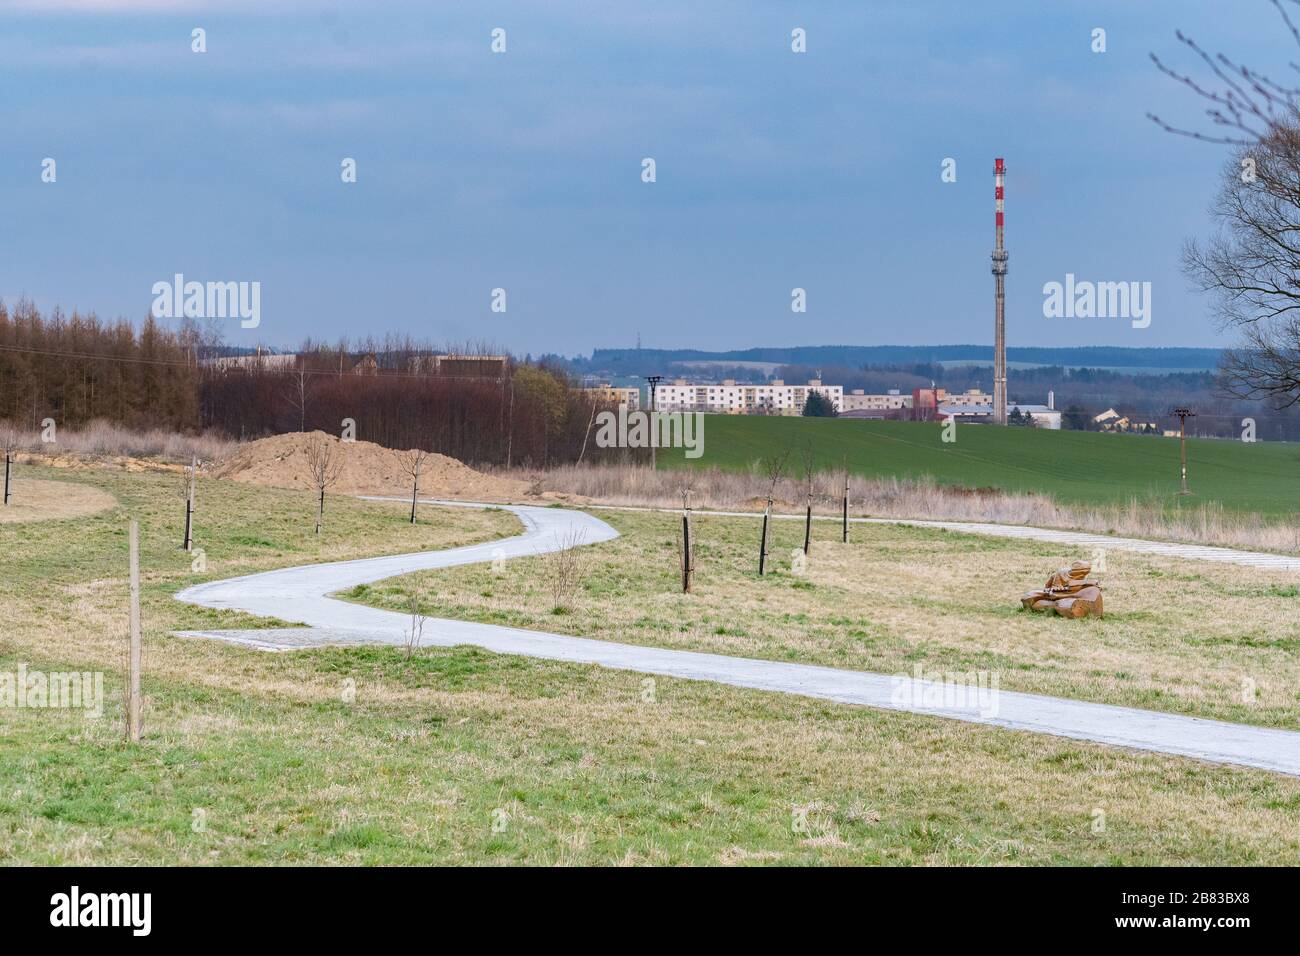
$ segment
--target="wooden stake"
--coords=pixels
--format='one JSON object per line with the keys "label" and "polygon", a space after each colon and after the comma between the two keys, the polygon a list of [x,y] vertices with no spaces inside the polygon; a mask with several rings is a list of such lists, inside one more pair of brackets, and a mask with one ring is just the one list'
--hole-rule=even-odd
{"label": "wooden stake", "polygon": [[848,543],[849,523],[848,513],[849,511],[849,476],[846,470],[844,486],[843,509],[842,542]]}
{"label": "wooden stake", "polygon": [[806,556],[809,552],[810,548],[811,530],[811,496],[810,496],[806,512],[805,535],[803,550]]}
{"label": "wooden stake", "polygon": [[190,471],[186,504],[185,532],[183,549],[190,553],[193,548],[192,525],[195,497],[195,476],[197,469],[197,456],[192,458],[192,465]]}
{"label": "wooden stake", "polygon": [[691,551],[691,533],[689,499],[689,492],[686,492],[686,506],[683,510],[683,593],[690,593],[692,586],[692,575],[693,569]]}
{"label": "wooden stake", "polygon": [[130,594],[130,637],[127,712],[127,735],[131,742],[138,743],[141,738],[141,624],[140,601],[139,546],[139,527],[137,521],[131,520],[129,528]]}
{"label": "wooden stake", "polygon": [[760,577],[765,574],[765,568],[766,558],[768,554],[768,535],[769,519],[771,506],[770,501],[763,514],[762,531],[760,547],[759,570]]}
{"label": "wooden stake", "polygon": [[10,454],[6,451],[5,462],[4,489],[3,496],[3,505],[8,506],[11,496],[10,492],[11,458]]}

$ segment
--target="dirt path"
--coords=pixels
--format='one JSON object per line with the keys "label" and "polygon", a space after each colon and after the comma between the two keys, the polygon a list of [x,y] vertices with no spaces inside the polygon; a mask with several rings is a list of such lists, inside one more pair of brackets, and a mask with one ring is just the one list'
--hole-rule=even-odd
{"label": "dirt path", "polygon": [[[424,624],[423,644],[436,646],[473,645],[498,653],[600,665],[604,667],[786,693],[884,709],[902,710],[989,725],[1300,775],[1300,733],[1022,693],[951,693],[951,687],[924,680],[815,666],[632,645],[485,624],[437,619]],[[450,550],[290,568],[198,585],[176,594],[178,600],[207,607],[231,609],[307,624],[310,630],[196,631],[181,634],[230,641],[270,650],[286,650],[330,644],[382,643],[404,645],[409,624],[408,616],[326,597],[330,593],[412,572],[543,553],[561,548],[567,535],[577,532],[583,545],[611,539],[619,535],[609,524],[581,511],[509,505],[525,527],[523,535]],[[465,502],[429,502],[479,508]]]}

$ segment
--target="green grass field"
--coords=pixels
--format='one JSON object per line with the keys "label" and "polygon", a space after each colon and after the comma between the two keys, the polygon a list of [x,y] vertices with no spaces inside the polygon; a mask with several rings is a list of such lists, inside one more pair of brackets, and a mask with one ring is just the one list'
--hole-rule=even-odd
{"label": "green grass field", "polygon": [[[18,477],[89,485],[121,503],[91,516],[0,526],[0,668],[103,669],[109,702],[98,721],[70,711],[0,707],[0,864],[500,863],[759,864],[1295,864],[1300,861],[1300,779],[993,728],[689,681],[633,673],[490,654],[473,648],[427,648],[407,662],[400,648],[354,647],[276,654],[170,635],[174,629],[251,626],[255,618],[179,604],[170,596],[189,583],[273,567],[461,544],[518,531],[509,513],[428,508],[417,527],[405,522],[404,505],[331,498],[323,535],[313,536],[311,495],[207,480],[200,483],[197,535],[210,563],[200,575],[178,549],[182,512],[174,475],[22,467]],[[1040,546],[993,543],[917,530],[883,529],[847,546],[817,543],[808,577],[747,578],[754,525],[701,520],[699,595],[676,594],[670,518],[617,516],[626,537],[588,549],[592,570],[574,614],[549,615],[532,559],[431,575],[439,601],[468,616],[745,654],[874,666],[989,666],[1011,671],[1003,684],[1064,691],[1250,720],[1232,701],[1240,673],[1262,674],[1257,721],[1287,727],[1293,641],[1283,625],[1295,592],[1243,586],[1228,569],[1200,568],[1175,580],[1194,592],[1197,625],[1160,627],[1153,609],[1117,603],[1114,622],[1050,622],[1020,614],[1002,600],[930,596],[909,578],[881,587],[889,568],[856,560],[882,543],[923,572],[935,551],[1011,591],[1039,581],[1056,559]],[[126,521],[141,520],[146,701],[143,742],[122,742],[122,674],[127,614]],[[1140,596],[1161,593],[1143,561],[1114,572]],[[1243,601],[1261,605],[1255,632],[1237,641],[1226,619],[1243,616]],[[776,542],[789,551],[798,530],[790,523]],[[911,633],[920,616],[932,622],[929,631]],[[1200,661],[1182,683],[1188,656]]]}
{"label": "green grass field", "polygon": [[1227,510],[1277,516],[1291,512],[1300,498],[1300,445],[1289,443],[1247,443],[1223,440],[1188,440],[1188,459],[1192,496],[1179,497],[1179,442],[1171,438],[973,425],[957,426],[955,443],[943,443],[941,425],[930,423],[746,416],[706,415],[703,456],[689,463],[679,451],[660,453],[660,463],[714,465],[727,470],[746,469],[762,458],[791,449],[791,468],[798,468],[802,448],[811,440],[819,468],[840,468],[846,460],[852,472],[868,477],[930,477],[941,484],[1049,494],[1061,501],[1093,505],[1124,504],[1135,498],[1173,509],[1215,502]]}

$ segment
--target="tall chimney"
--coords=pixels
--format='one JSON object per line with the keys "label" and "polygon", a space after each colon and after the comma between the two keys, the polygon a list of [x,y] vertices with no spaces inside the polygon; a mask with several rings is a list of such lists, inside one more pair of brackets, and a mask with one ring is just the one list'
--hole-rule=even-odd
{"label": "tall chimney", "polygon": [[995,247],[992,253],[992,272],[995,277],[995,337],[993,415],[995,424],[1005,425],[1007,421],[1005,318],[1005,279],[1008,255],[1004,247],[1004,159],[995,158]]}

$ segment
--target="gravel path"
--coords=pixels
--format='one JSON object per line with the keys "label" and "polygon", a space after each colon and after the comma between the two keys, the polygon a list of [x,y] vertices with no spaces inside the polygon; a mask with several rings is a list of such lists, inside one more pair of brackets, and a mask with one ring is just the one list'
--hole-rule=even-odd
{"label": "gravel path", "polygon": [[[1300,775],[1300,733],[1036,695],[942,684],[903,675],[892,676],[824,667],[624,644],[478,623],[431,619],[425,625],[422,644],[441,646],[471,644],[492,651],[793,694],[884,709],[903,710],[966,721]],[[567,509],[507,506],[525,525],[522,535],[455,549],[290,568],[198,585],[176,594],[178,600],[207,607],[237,610],[307,625],[311,630],[288,628],[265,630],[179,632],[186,636],[214,638],[277,651],[332,644],[381,643],[405,645],[408,616],[333,599],[325,595],[411,572],[532,555],[561,548],[568,535],[579,534],[582,545],[617,538],[616,530],[592,515]],[[1011,536],[1104,547],[1152,546],[1156,543],[1092,535],[947,522],[897,522],[942,527],[971,533],[998,534],[1014,529],[1027,532]],[[1219,560],[1224,558],[1158,550],[1149,552]],[[430,502],[437,504],[482,507],[462,502]],[[1188,548],[1189,552],[1229,550]]]}

